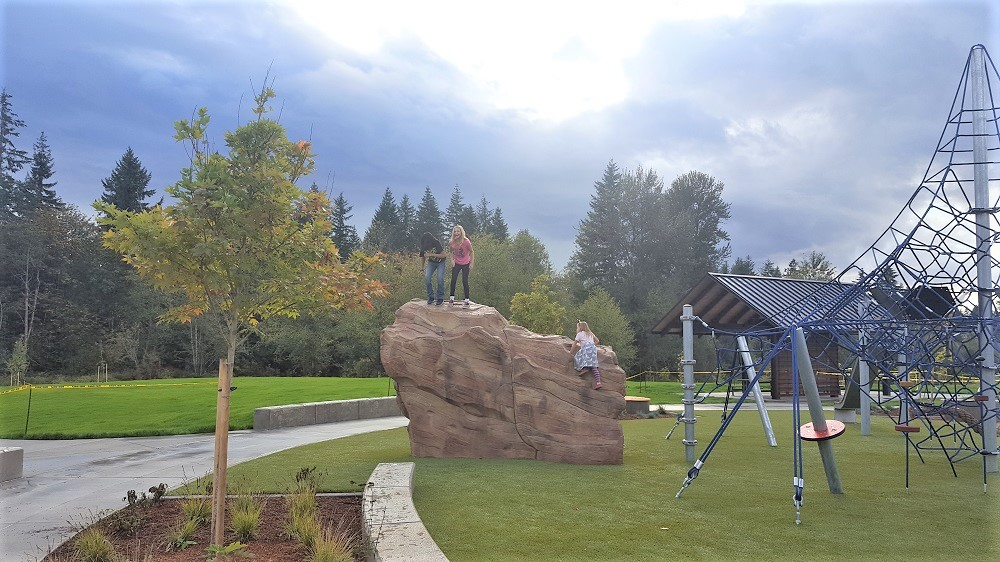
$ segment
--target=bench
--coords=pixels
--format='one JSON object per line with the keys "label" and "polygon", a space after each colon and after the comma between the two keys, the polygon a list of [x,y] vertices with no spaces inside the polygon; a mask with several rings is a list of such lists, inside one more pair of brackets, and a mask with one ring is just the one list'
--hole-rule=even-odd
{"label": "bench", "polygon": [[0,448],[0,482],[17,479],[23,477],[23,465],[24,453],[22,448],[18,447],[7,447],[5,448]]}
{"label": "bench", "polygon": [[626,406],[626,414],[644,415],[649,413],[650,399],[646,397],[632,396],[625,396],[624,398]]}

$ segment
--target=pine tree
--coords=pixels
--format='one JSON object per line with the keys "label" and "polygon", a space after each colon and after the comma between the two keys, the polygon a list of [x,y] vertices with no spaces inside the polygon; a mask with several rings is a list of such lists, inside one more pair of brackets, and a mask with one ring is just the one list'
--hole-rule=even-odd
{"label": "pine tree", "polygon": [[755,264],[753,259],[748,255],[741,258],[736,258],[730,270],[730,273],[736,275],[755,275]]}
{"label": "pine tree", "polygon": [[585,284],[609,288],[618,286],[621,274],[619,270],[622,233],[621,209],[623,200],[623,173],[612,159],[607,165],[601,180],[594,183],[595,193],[591,197],[590,208],[585,219],[580,224],[576,239],[576,249],[570,259],[569,266]]}
{"label": "pine tree", "polygon": [[483,194],[479,203],[475,208],[475,216],[477,225],[480,231],[488,233],[488,228],[491,218],[491,214],[488,201]]}
{"label": "pine tree", "polygon": [[770,277],[781,277],[782,275],[781,269],[769,259],[764,262],[765,263],[761,266],[760,273],[761,276]]}
{"label": "pine tree", "polygon": [[425,187],[424,194],[417,209],[414,223],[413,232],[418,236],[426,232],[438,237],[442,236],[446,229],[442,222],[441,212],[433,195],[429,187]]}
{"label": "pine tree", "polygon": [[468,237],[478,233],[482,230],[479,224],[475,208],[471,205],[465,205],[456,224],[462,225]]}
{"label": "pine tree", "polygon": [[152,206],[147,203],[146,199],[155,193],[155,189],[147,189],[151,179],[151,175],[145,168],[129,146],[126,151],[118,161],[110,177],[101,181],[104,191],[101,197],[101,201],[114,205],[119,209],[134,212],[141,212],[149,210]]}
{"label": "pine tree", "polygon": [[33,154],[29,171],[25,180],[22,185],[25,193],[27,206],[23,211],[30,212],[41,209],[47,209],[62,208],[64,204],[54,191],[55,182],[48,181],[54,174],[54,164],[52,154],[45,134],[43,131],[33,146]]}
{"label": "pine tree", "polygon": [[413,252],[418,246],[420,233],[414,234],[414,228],[416,220],[416,211],[410,202],[408,196],[404,194],[398,207],[399,225],[395,232],[396,235],[393,246],[393,251],[406,252]]}
{"label": "pine tree", "polygon": [[30,161],[25,150],[19,150],[14,143],[14,139],[20,135],[18,130],[26,125],[24,121],[18,118],[12,107],[11,96],[4,88],[0,93],[0,220],[6,220],[12,218],[18,214],[18,209],[24,206],[18,201],[23,198],[23,189],[15,178],[15,174],[19,172]]}
{"label": "pine tree", "polygon": [[338,249],[341,261],[345,261],[354,251],[360,249],[361,243],[356,228],[346,222],[354,216],[350,213],[354,207],[349,205],[342,191],[333,202],[333,208],[331,214],[332,231],[331,238]]}
{"label": "pine tree", "polygon": [[444,214],[445,229],[443,235],[445,239],[449,238],[455,225],[462,225],[468,235],[469,231],[468,226],[463,224],[463,215],[466,209],[459,186],[456,184],[452,193],[449,204]]}
{"label": "pine tree", "polygon": [[489,221],[489,226],[486,231],[500,241],[506,241],[509,237],[509,233],[508,226],[502,215],[501,209],[497,206],[493,211]]}
{"label": "pine tree", "polygon": [[363,243],[364,247],[370,252],[392,252],[393,234],[399,225],[398,207],[395,202],[391,189],[387,186],[379,206],[374,213],[370,228],[366,231]]}

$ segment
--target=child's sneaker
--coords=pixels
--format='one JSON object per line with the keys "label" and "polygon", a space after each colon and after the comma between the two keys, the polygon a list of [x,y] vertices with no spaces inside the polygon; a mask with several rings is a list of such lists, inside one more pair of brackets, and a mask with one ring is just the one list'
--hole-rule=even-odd
{"label": "child's sneaker", "polygon": [[434,301],[433,297],[428,297],[427,302],[428,305],[430,305],[434,303]]}
{"label": "child's sneaker", "polygon": [[465,299],[464,301],[463,308],[467,309],[470,308],[470,303],[469,299]]}
{"label": "child's sneaker", "polygon": [[595,390],[602,388],[603,384],[599,381],[594,383],[593,388]]}
{"label": "child's sneaker", "polygon": [[435,305],[438,306],[442,305],[443,303],[443,299],[438,299],[435,301]]}
{"label": "child's sneaker", "polygon": [[456,304],[453,296],[449,300],[449,305],[453,307]]}

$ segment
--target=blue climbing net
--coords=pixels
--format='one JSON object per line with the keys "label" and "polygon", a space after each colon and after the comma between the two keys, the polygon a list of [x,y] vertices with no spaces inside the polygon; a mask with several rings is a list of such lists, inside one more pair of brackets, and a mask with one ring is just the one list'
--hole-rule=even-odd
{"label": "blue climbing net", "polygon": [[[686,478],[680,493],[693,481],[755,384],[779,353],[787,350],[793,355],[794,503],[800,509],[803,489],[798,378],[792,334],[800,327],[809,340],[814,370],[842,376],[848,391],[871,391],[871,405],[893,421],[919,456],[930,449],[945,455],[955,476],[955,462],[982,456],[985,489],[987,456],[997,455],[995,434],[999,415],[994,357],[1000,357],[997,283],[1000,272],[999,249],[990,252],[992,243],[999,240],[1000,130],[994,88],[1000,87],[1000,75],[985,48],[978,44],[970,51],[944,128],[922,182],[883,234],[834,280],[786,310],[782,327],[758,325],[736,333],[709,326],[716,342],[716,375],[697,388],[696,404],[712,393],[739,385],[744,389]],[[740,336],[747,342],[753,365],[745,364],[735,343]],[[860,365],[868,366],[871,385],[861,389],[858,374]]]}

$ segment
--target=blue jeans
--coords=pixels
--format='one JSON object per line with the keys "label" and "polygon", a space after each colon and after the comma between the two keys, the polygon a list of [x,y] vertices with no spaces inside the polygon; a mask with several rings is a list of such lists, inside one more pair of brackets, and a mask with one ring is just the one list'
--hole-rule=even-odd
{"label": "blue jeans", "polygon": [[432,280],[436,270],[437,276],[437,287],[436,300],[443,300],[444,296],[444,277],[446,265],[446,261],[436,262],[428,260],[425,267],[425,279],[427,295],[428,299],[435,298],[432,285]]}

